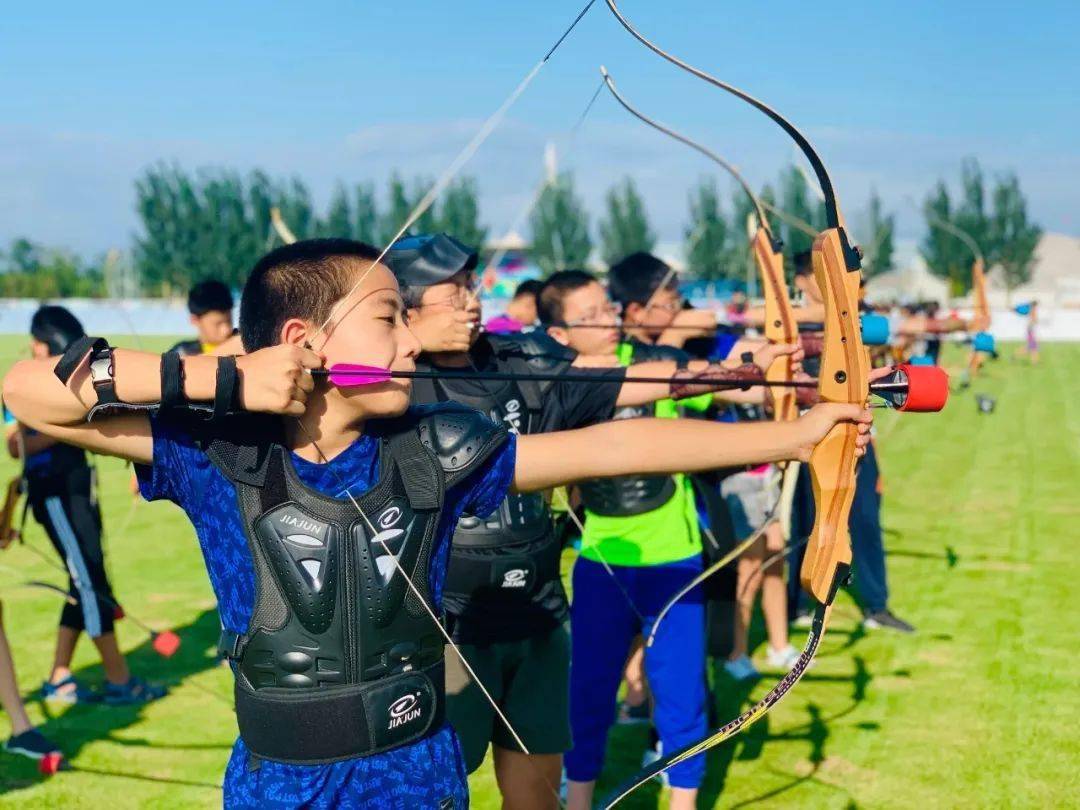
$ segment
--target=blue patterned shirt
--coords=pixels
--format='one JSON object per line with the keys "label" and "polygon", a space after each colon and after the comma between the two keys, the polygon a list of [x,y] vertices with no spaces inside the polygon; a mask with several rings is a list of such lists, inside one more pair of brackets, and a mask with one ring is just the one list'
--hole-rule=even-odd
{"label": "blue patterned shirt", "polygon": [[[275,808],[302,805],[314,808],[348,808],[402,806],[422,808],[462,808],[468,806],[467,777],[456,736],[448,724],[432,736],[387,752],[326,765],[304,766],[262,761],[252,770],[243,740],[236,740],[224,780],[225,807]],[[153,419],[153,465],[138,468],[141,493],[149,500],[168,499],[181,507],[194,525],[225,629],[241,634],[247,630],[255,605],[255,572],[233,486],[195,444],[179,423],[159,416]],[[516,446],[513,437],[469,478],[447,491],[430,570],[430,587],[436,603],[440,605],[453,526],[464,511],[484,517],[494,511],[506,495],[513,476]],[[309,462],[292,453],[292,462],[303,484],[325,495],[344,498],[343,481],[355,497],[368,490],[378,480],[378,440],[364,435],[327,464]]]}

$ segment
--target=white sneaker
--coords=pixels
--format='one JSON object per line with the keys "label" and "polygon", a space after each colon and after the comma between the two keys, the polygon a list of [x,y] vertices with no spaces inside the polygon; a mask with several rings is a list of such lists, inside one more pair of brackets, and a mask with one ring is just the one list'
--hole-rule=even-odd
{"label": "white sneaker", "polygon": [[734,660],[729,660],[724,662],[724,668],[733,679],[737,681],[741,681],[759,678],[761,674],[755,667],[749,657],[744,655]]}
{"label": "white sneaker", "polygon": [[810,629],[813,625],[813,616],[809,613],[798,613],[792,622],[792,626],[798,629]]}
{"label": "white sneaker", "polygon": [[769,646],[767,648],[767,659],[769,666],[786,671],[790,671],[798,661],[800,654],[798,650],[792,645],[788,644],[784,649],[776,650]]}

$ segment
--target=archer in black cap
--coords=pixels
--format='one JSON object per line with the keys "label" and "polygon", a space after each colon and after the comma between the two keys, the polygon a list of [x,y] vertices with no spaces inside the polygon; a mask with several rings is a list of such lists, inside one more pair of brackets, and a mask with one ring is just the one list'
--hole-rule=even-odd
{"label": "archer in black cap", "polygon": [[478,265],[478,252],[447,234],[442,234],[407,236],[395,242],[384,258],[384,262],[397,278],[407,305],[413,306],[424,288],[447,281],[458,273],[475,270]]}

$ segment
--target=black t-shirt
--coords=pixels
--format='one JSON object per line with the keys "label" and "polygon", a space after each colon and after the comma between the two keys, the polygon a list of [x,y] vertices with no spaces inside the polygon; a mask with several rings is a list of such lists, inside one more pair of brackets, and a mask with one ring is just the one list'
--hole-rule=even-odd
{"label": "black t-shirt", "polygon": [[[534,434],[578,428],[612,418],[625,373],[623,367],[577,370],[566,367],[570,359],[565,348],[545,336],[532,336],[520,342],[482,336],[470,353],[471,366],[449,369],[484,372],[555,373],[567,379],[548,383],[449,379],[413,381],[413,400],[417,403],[452,400],[477,408],[516,434]],[[530,551],[524,552],[514,529],[494,529],[497,543],[508,548],[464,548],[454,541],[461,555],[452,559],[442,606],[451,618],[448,627],[456,642],[475,644],[518,641],[557,627],[568,615],[568,602],[552,555],[559,553],[558,538],[551,534],[541,541],[527,540]],[[527,592],[511,595],[494,586],[509,558],[525,553],[533,570],[543,572]],[[500,508],[500,515],[525,515],[532,511],[516,499],[536,497],[512,495]],[[584,383],[573,379],[583,373],[610,377],[612,382]],[[539,407],[529,411],[527,386],[533,389]],[[422,358],[419,365],[439,369]]]}
{"label": "black t-shirt", "polygon": [[[611,419],[626,373],[626,368],[585,369],[569,368],[562,372],[568,378],[564,381],[551,383],[542,400],[543,406],[539,413],[538,425],[527,432],[535,434],[579,428]],[[513,383],[476,380],[445,379],[437,381],[436,392],[441,388],[442,399],[455,400],[455,394],[462,394],[463,398],[494,397],[510,389]],[[506,362],[498,357],[485,337],[481,337],[470,352],[472,365],[465,370],[483,372],[513,371]],[[575,381],[573,377],[583,375],[611,376],[611,383],[586,383]],[[443,368],[431,362],[433,370]],[[529,353],[523,352],[519,356],[528,358]],[[414,398],[419,394],[414,384]],[[514,433],[513,425],[506,425]],[[462,370],[459,366],[451,370]]]}

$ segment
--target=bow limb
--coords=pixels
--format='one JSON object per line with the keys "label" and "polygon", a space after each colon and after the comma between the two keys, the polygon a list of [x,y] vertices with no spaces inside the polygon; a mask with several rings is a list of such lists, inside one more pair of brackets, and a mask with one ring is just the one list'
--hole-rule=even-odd
{"label": "bow limb", "polygon": [[279,208],[275,206],[270,209],[270,219],[272,228],[285,245],[293,244],[298,240],[287,224],[284,219]]}
{"label": "bow limb", "polygon": [[[600,69],[606,87],[618,103],[632,115],[647,125],[696,151],[722,168],[733,177],[752,205],[756,219],[751,238],[753,253],[765,294],[766,305],[765,320],[765,338],[773,343],[795,344],[798,340],[798,327],[790,301],[783,269],[782,242],[771,230],[765,211],[766,204],[754,192],[737,167],[703,145],[640,111],[621,94],[608,70],[603,65]],[[794,389],[785,389],[774,393],[776,420],[791,420],[798,414]],[[791,381],[793,377],[792,360],[785,356],[773,361],[765,377],[770,381]],[[811,230],[811,235],[816,236],[818,232]]]}
{"label": "bow limb", "polygon": [[[783,268],[783,257],[764,228],[758,227],[752,242],[754,259],[758,269],[764,293],[765,305],[764,336],[769,342],[775,344],[795,344],[799,342],[798,326],[790,301]],[[798,415],[795,388],[782,388],[773,389],[774,421],[790,421]],[[766,380],[770,382],[791,382],[794,378],[793,362],[789,354],[775,358],[766,371]]]}
{"label": "bow limb", "polygon": [[[827,229],[816,237],[812,254],[815,273],[826,299],[820,394],[822,401],[865,403],[869,393],[869,359],[862,342],[858,308],[861,255],[848,239],[831,179],[808,139],[784,117],[760,100],[664,51],[641,34],[619,11],[614,0],[605,0],[610,11],[632,36],[656,54],[702,80],[749,103],[779,125],[794,140],[816,173],[826,209]],[[658,773],[690,757],[703,753],[764,716],[800,679],[814,657],[824,633],[832,600],[841,581],[846,577],[851,558],[847,521],[854,494],[854,476],[858,429],[854,424],[836,425],[811,455],[811,463],[817,519],[802,577],[803,584],[819,602],[806,644],[794,668],[757,704],[702,741],[666,756],[622,785],[605,804],[609,808]]]}

